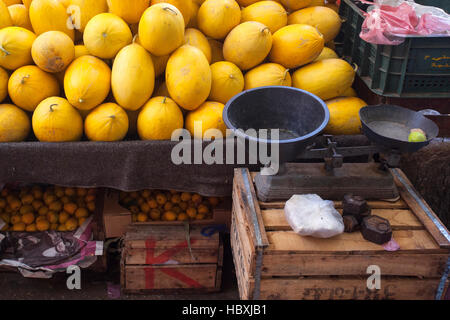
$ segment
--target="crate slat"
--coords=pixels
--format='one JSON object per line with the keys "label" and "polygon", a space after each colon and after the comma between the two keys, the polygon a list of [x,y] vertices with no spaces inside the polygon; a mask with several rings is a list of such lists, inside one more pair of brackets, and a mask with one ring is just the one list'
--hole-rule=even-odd
{"label": "crate slat", "polygon": [[[388,219],[390,223],[393,230],[402,230],[423,229],[424,227],[420,222],[410,210],[398,209],[391,210],[387,209],[373,209],[372,214]],[[267,209],[261,211],[266,230],[271,231],[292,230],[286,219],[283,209]],[[342,208],[337,210],[342,214]]]}

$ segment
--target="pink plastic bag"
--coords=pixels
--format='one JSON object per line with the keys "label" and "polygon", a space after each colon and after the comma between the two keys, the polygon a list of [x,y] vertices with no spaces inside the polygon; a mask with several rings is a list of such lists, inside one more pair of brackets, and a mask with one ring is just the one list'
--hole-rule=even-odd
{"label": "pink plastic bag", "polygon": [[372,2],[365,0],[360,0],[361,3],[372,4],[365,16],[360,35],[361,39],[375,44],[397,45],[402,43],[406,36],[426,36],[431,35],[450,36],[450,16],[440,9],[432,7],[418,5],[411,0],[407,1],[403,0],[374,0],[377,2]]}

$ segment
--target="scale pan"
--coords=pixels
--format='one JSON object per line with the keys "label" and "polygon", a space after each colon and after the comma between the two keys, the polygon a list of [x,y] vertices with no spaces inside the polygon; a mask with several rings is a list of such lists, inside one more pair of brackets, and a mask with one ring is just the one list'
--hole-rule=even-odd
{"label": "scale pan", "polygon": [[[437,137],[439,129],[435,123],[421,114],[405,108],[394,105],[378,105],[364,107],[359,111],[362,126],[362,130],[366,137],[372,142],[387,149],[391,149],[409,153],[417,151],[430,143],[430,141]],[[423,142],[408,142],[408,138],[411,129],[422,129],[426,134],[427,140]]]}

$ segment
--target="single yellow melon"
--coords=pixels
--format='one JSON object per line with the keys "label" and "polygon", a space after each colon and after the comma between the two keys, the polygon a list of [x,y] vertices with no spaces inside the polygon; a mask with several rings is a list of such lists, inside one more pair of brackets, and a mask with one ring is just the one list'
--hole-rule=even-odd
{"label": "single yellow melon", "polygon": [[166,84],[171,97],[178,105],[187,110],[193,110],[200,106],[208,97],[211,89],[211,69],[205,55],[198,48],[188,45],[183,45],[172,54],[167,64],[166,73]]}
{"label": "single yellow melon", "polygon": [[30,120],[25,112],[16,106],[9,104],[0,104],[0,142],[18,142],[22,141],[26,139],[30,131],[31,125]]}
{"label": "single yellow melon", "polygon": [[87,24],[83,36],[83,40],[84,44],[90,53],[93,55],[103,59],[113,59],[121,49],[132,42],[132,34],[128,25],[119,17],[110,13],[102,13],[92,18]]}
{"label": "single yellow melon", "polygon": [[224,138],[226,135],[226,126],[223,120],[222,113],[223,115],[224,104],[218,102],[206,101],[197,109],[188,113],[186,117],[186,121],[185,128],[190,132],[193,137],[197,139],[201,139]]}
{"label": "single yellow melon", "polygon": [[215,63],[211,65],[212,81],[211,91],[208,100],[220,102],[224,104],[228,102],[232,97],[241,92],[244,88],[244,78],[242,73],[238,67],[234,64],[230,62],[225,61],[221,61]]}
{"label": "single yellow melon", "polygon": [[240,23],[241,17],[241,11],[239,5],[233,0],[206,0],[200,7],[197,16],[197,24],[200,30],[206,35],[214,39],[224,39],[230,31]]}
{"label": "single yellow melon", "polygon": [[87,138],[92,141],[119,141],[124,139],[128,131],[129,125],[129,120],[126,112],[118,105],[114,103],[106,103],[97,107],[90,112],[86,118],[84,127]]}
{"label": "single yellow melon", "polygon": [[173,100],[168,97],[154,97],[147,102],[138,116],[137,126],[139,135],[142,140],[167,140],[171,139],[172,134],[175,130],[183,128],[183,116],[181,111],[177,104]]}
{"label": "single yellow melon", "polygon": [[273,36],[273,45],[270,54],[270,61],[283,65],[284,67],[292,69],[306,64],[316,59],[322,51],[324,46],[324,40],[322,35],[312,26],[301,24],[293,24],[279,29]]}
{"label": "single yellow melon", "polygon": [[8,92],[11,99],[14,103],[16,105],[27,111],[34,111],[40,102],[49,97],[58,96],[60,92],[59,83],[55,76],[45,72],[36,66],[29,65],[19,68],[11,74],[8,84]]}
{"label": "single yellow melon", "polygon": [[81,139],[83,132],[83,120],[78,112],[66,99],[58,97],[50,97],[41,102],[33,113],[32,122],[33,131],[39,140],[45,142],[64,142],[77,141]]}
{"label": "single yellow melon", "polygon": [[144,12],[139,23],[139,41],[144,48],[148,50],[152,54],[158,56],[162,56],[170,54],[184,43],[184,21],[181,12],[174,6],[167,3],[160,3],[151,6]]}
{"label": "single yellow melon", "polygon": [[289,69],[287,69],[281,65],[274,63],[267,63],[256,67],[247,72],[245,76],[245,90],[266,86],[291,86],[292,82],[291,77],[289,73]]}
{"label": "single yellow melon", "polygon": [[224,58],[228,61],[232,62],[238,66],[242,70],[248,70],[260,64],[268,55],[272,47],[272,36],[268,27],[258,22],[250,21],[240,24],[231,31],[226,38],[224,43],[223,50]]}
{"label": "single yellow melon", "polygon": [[367,106],[367,103],[360,99],[356,97],[341,97],[326,101],[326,103],[330,113],[330,119],[328,124],[324,131],[325,133],[335,135],[353,135],[360,134],[360,130],[361,124],[359,114],[360,109],[365,106]]}
{"label": "single yellow melon", "polygon": [[55,73],[65,70],[75,57],[75,47],[73,41],[65,33],[58,31],[48,31],[38,36],[34,42],[32,48],[32,57],[37,66],[38,66],[45,71]]}

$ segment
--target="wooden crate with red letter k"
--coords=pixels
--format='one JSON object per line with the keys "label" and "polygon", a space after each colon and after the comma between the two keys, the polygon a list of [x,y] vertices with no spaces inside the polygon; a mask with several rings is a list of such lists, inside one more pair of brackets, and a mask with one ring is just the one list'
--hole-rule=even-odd
{"label": "wooden crate with red letter k", "polygon": [[121,282],[123,293],[171,293],[193,291],[191,292],[220,291],[223,254],[223,246],[218,232],[214,232],[206,226],[157,226],[131,226],[125,236],[121,264]]}

